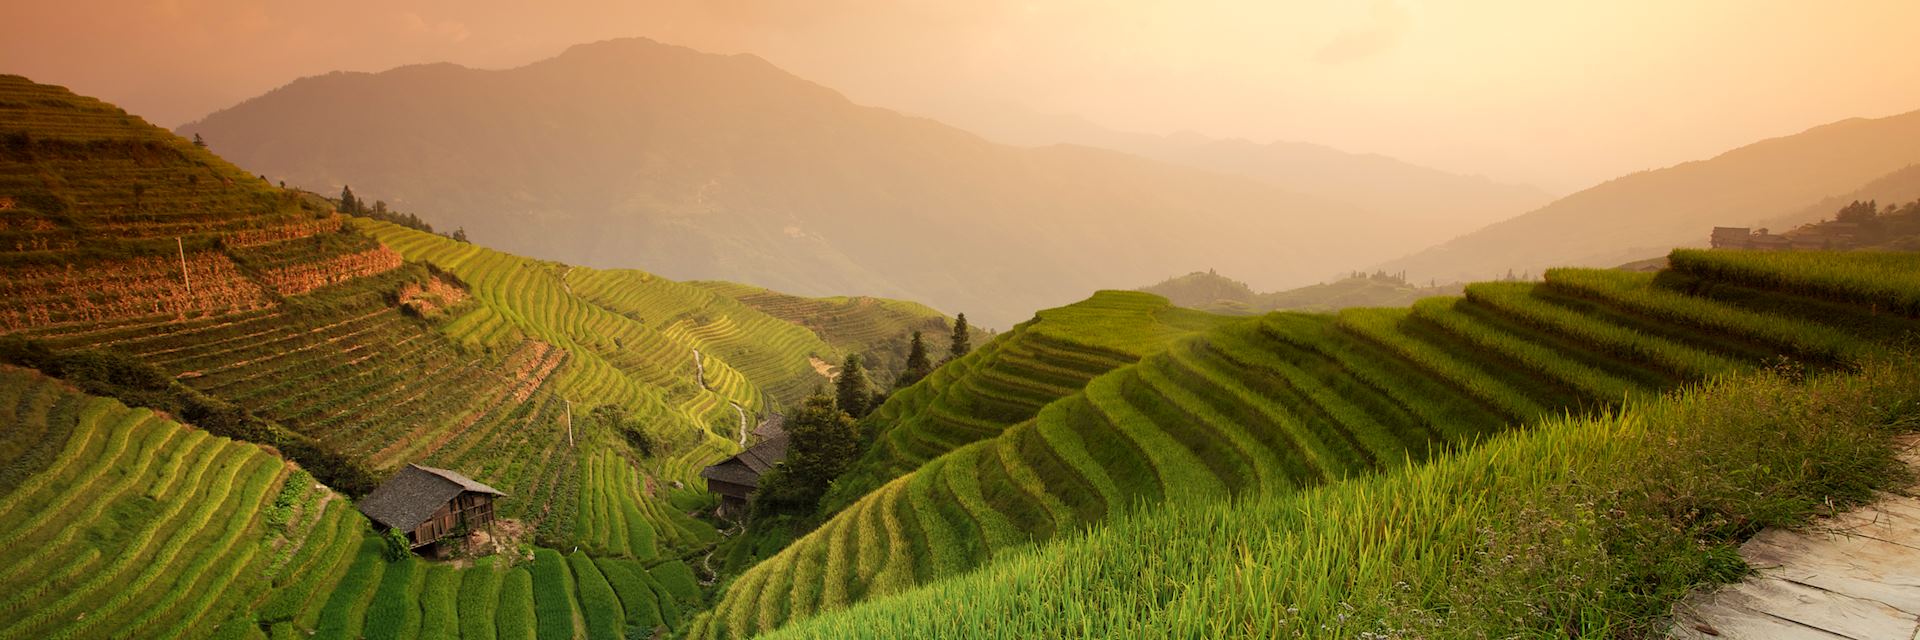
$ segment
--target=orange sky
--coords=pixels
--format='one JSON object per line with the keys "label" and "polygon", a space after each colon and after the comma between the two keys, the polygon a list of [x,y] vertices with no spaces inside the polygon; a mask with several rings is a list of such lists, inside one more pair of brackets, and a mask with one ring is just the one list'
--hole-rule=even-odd
{"label": "orange sky", "polygon": [[556,53],[574,43],[636,34],[716,52],[751,52],[865,102],[964,123],[1006,110],[1075,115],[1119,129],[1306,141],[1389,155],[1441,168],[1571,191],[1623,173],[1707,156],[1743,143],[1850,116],[1882,116],[1920,108],[1920,1],[1872,0],[1826,3],[1749,0],[1546,2],[1535,0],[1262,1],[1092,0],[558,0],[536,3],[489,0],[348,0],[314,3],[202,0],[138,2],[0,0],[0,24],[11,25],[0,44],[0,70],[98,95],[171,127],[302,76],[339,69],[379,70],[406,63],[448,61],[482,67],[514,66]]}

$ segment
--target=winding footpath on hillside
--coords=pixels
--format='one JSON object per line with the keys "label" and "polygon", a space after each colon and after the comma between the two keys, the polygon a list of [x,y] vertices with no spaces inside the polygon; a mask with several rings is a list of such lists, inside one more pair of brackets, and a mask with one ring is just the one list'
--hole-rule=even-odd
{"label": "winding footpath on hillside", "polygon": [[[1744,544],[1739,553],[1757,573],[1737,585],[1695,594],[1676,606],[1676,623],[1671,637],[1686,639],[1876,640],[1920,638],[1920,498],[1908,495],[1883,494],[1873,503],[1798,530],[1767,529]],[[1901,459],[1911,469],[1920,470],[1920,436],[1903,439]]]}
{"label": "winding footpath on hillside", "polygon": [[729,401],[730,405],[736,413],[738,417],[738,442],[741,447],[745,447],[748,428],[747,418],[744,410],[738,402]]}

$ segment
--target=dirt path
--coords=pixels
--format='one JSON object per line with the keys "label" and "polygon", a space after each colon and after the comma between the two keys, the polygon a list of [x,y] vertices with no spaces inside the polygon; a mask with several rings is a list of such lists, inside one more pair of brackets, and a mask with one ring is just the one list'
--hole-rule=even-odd
{"label": "dirt path", "polygon": [[696,367],[696,379],[700,388],[710,390],[704,378],[704,359],[699,351],[696,347],[692,352]]}
{"label": "dirt path", "polygon": [[815,356],[809,356],[809,360],[810,364],[817,374],[831,381],[835,379],[836,375],[831,364]]}
{"label": "dirt path", "polygon": [[[1884,493],[1875,502],[1831,518],[1824,518],[1801,530],[1767,529],[1741,546],[1740,554],[1758,572],[1741,583],[1709,592],[1697,592],[1676,606],[1676,621],[1671,637],[1689,639],[1723,639],[1912,640],[1920,637],[1920,497]],[[1904,438],[1900,457],[1909,467],[1920,471],[1920,438]]]}
{"label": "dirt path", "polygon": [[729,401],[730,406],[734,409],[739,418],[738,433],[739,446],[745,447],[745,442],[748,431],[747,417],[742,407],[736,402]]}

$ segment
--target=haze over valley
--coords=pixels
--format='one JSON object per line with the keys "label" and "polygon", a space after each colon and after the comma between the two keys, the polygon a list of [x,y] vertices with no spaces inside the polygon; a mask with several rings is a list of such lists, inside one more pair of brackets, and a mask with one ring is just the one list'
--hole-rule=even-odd
{"label": "haze over valley", "polygon": [[0,5],[0,206],[0,639],[735,640],[750,638],[1683,638],[1920,638],[1920,365],[1920,67],[1910,45],[1915,3],[1612,2],[900,2],[687,0],[316,4],[121,1]]}

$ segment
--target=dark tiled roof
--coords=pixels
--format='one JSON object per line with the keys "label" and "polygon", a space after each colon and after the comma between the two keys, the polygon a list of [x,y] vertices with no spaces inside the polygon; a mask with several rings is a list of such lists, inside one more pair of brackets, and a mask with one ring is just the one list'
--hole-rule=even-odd
{"label": "dark tiled roof", "polygon": [[704,468],[700,474],[703,478],[738,485],[750,487],[757,487],[759,474],[748,468],[736,459],[730,458],[720,463]]}
{"label": "dark tiled roof", "polygon": [[758,424],[752,433],[761,438],[771,438],[777,435],[784,435],[784,425],[785,419],[784,415],[777,413],[772,413]]}
{"label": "dark tiled roof", "polygon": [[380,524],[404,531],[416,528],[440,508],[462,493],[469,491],[501,496],[506,494],[454,471],[410,464],[359,502],[360,511]]}
{"label": "dark tiled roof", "polygon": [[701,477],[745,486],[758,487],[758,478],[786,457],[790,439],[784,431],[779,431],[774,435],[755,444],[742,452],[702,470]]}

